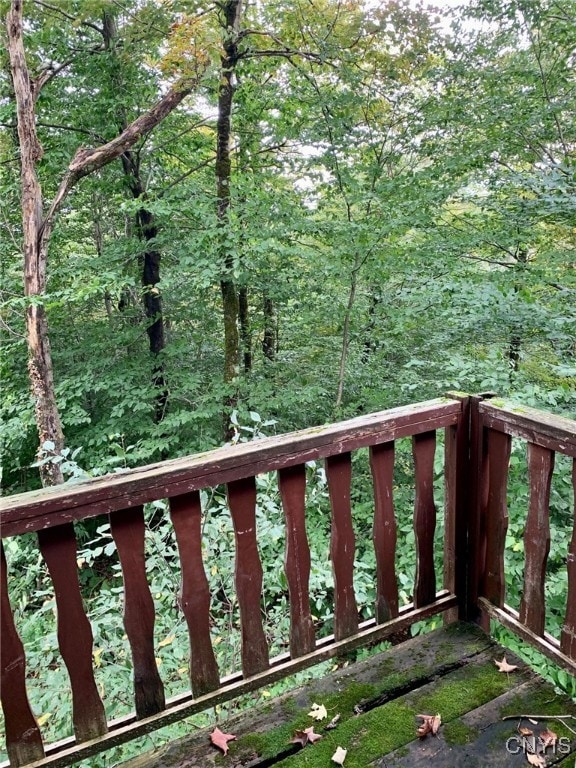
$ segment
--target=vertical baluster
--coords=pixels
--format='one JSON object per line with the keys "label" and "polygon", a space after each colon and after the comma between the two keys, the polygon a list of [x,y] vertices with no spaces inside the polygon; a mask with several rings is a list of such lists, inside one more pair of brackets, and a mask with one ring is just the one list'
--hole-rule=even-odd
{"label": "vertical baluster", "polygon": [[201,506],[199,493],[195,491],[170,499],[171,517],[176,536],[181,566],[181,581],[180,604],[187,623],[190,641],[191,654],[190,663],[190,677],[192,689],[196,698],[219,687],[219,674],[211,642],[209,621],[210,599],[209,587],[202,559],[201,532]]}
{"label": "vertical baluster", "polygon": [[485,534],[486,548],[482,595],[499,608],[504,605],[505,588],[504,555],[506,534],[508,526],[507,495],[507,483],[511,444],[511,436],[491,429],[487,431],[487,461],[486,472],[487,494],[485,510]]}
{"label": "vertical baluster", "polygon": [[235,582],[240,612],[242,643],[242,668],[244,676],[248,677],[269,668],[269,653],[262,622],[261,601],[263,575],[261,562],[257,547],[255,510],[256,506],[256,486],[254,476],[228,483],[227,490],[229,503],[234,529],[236,549],[235,572]]}
{"label": "vertical baluster", "polygon": [[444,507],[444,588],[450,592],[458,595],[459,601],[459,608],[452,609],[444,614],[444,623],[448,624],[457,620],[460,612],[464,614],[466,601],[465,590],[466,579],[464,558],[466,546],[466,521],[463,515],[463,501],[462,494],[464,489],[459,476],[464,473],[465,469],[461,461],[461,439],[462,425],[445,428],[445,454],[444,477],[445,494]]}
{"label": "vertical baluster", "polygon": [[561,651],[571,658],[576,660],[576,458],[573,462],[572,475],[572,479],[575,509],[574,510],[574,524],[571,541],[569,547],[567,558],[568,584],[567,607],[565,619],[561,635]]}
{"label": "vertical baluster", "polygon": [[350,494],[351,490],[351,459],[350,452],[326,458],[326,465],[332,520],[330,552],[334,577],[335,608],[334,621],[334,634],[337,641],[358,632],[358,613],[353,584],[353,577],[355,546],[355,538],[352,523]]}
{"label": "vertical baluster", "polygon": [[551,483],[555,456],[554,452],[528,442],[527,450],[530,491],[529,511],[524,536],[525,561],[524,586],[520,609],[520,621],[535,633],[542,636],[545,628],[545,594],[544,589],[546,567],[550,546],[549,504]]}
{"label": "vertical baluster", "polygon": [[434,431],[415,435],[412,440],[412,444],[415,470],[415,492],[414,525],[416,544],[416,573],[414,593],[414,603],[415,607],[421,607],[434,601],[436,596],[436,581],[434,565],[434,536],[436,524],[436,511],[433,494],[434,464],[434,458],[436,442],[436,435]]}
{"label": "vertical baluster", "polygon": [[389,442],[370,447],[370,462],[374,491],[375,510],[373,528],[373,540],[376,558],[377,580],[376,605],[376,622],[382,623],[398,616],[398,590],[395,566],[397,531],[393,499],[394,443]]}
{"label": "vertical baluster", "polygon": [[305,499],[306,485],[305,464],[279,470],[278,477],[279,487],[286,523],[285,570],[288,584],[291,620],[290,637],[290,651],[293,658],[312,652],[315,647],[315,634],[311,615],[309,597],[310,555],[305,522]]}
{"label": "vertical baluster", "polygon": [[155,609],[146,576],[144,543],[145,535],[145,525],[142,505],[111,513],[109,516],[112,535],[116,544],[122,570],[124,585],[124,625],[131,649],[134,669],[134,688],[136,713],[140,719],[161,712],[165,707],[164,689],[157,668],[154,650],[154,631]]}
{"label": "vertical baluster", "polygon": [[47,565],[54,588],[57,611],[57,630],[59,647],[70,678],[72,693],[74,733],[78,741],[89,740],[107,732],[105,711],[95,683],[92,660],[93,637],[91,627],[85,612],[79,587],[77,567],[77,545],[73,525],[69,523],[38,531],[39,548]]}
{"label": "vertical baluster", "polygon": [[5,721],[6,746],[11,765],[15,768],[45,757],[40,731],[29,704],[25,683],[26,678],[24,649],[15,626],[7,586],[7,565],[3,545],[0,540],[0,623],[2,634],[0,645],[0,682],[2,694],[2,705]]}

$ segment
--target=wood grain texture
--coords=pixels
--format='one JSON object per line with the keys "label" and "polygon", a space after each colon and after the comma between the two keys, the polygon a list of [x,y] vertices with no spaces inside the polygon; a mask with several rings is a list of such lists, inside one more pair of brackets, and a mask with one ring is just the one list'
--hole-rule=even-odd
{"label": "wood grain texture", "polygon": [[262,594],[263,572],[257,544],[255,511],[256,507],[256,486],[254,476],[229,483],[227,487],[228,500],[233,522],[236,549],[235,572],[235,582],[240,612],[241,630],[241,644],[242,670],[246,678],[255,675],[269,668],[269,653],[262,622],[261,599]]}
{"label": "wood grain texture", "polygon": [[472,611],[471,616],[486,632],[490,633],[490,618],[488,614],[480,609],[478,599],[482,592],[486,560],[486,511],[488,504],[489,476],[488,469],[488,444],[480,410],[480,406],[483,401],[481,396],[472,396],[470,405],[471,409],[470,420],[470,454],[471,470],[470,503],[469,553],[470,562],[469,581],[467,590],[468,604]]}
{"label": "wood grain texture", "polygon": [[355,547],[355,538],[352,523],[350,494],[351,490],[351,454],[347,452],[339,455],[328,457],[326,461],[326,469],[331,509],[331,528],[330,555],[334,578],[334,596],[335,602],[334,625],[335,639],[340,640],[352,635],[358,631],[358,610],[355,597],[353,582]]}
{"label": "wood grain texture", "polygon": [[97,689],[92,663],[93,641],[92,629],[85,612],[79,586],[77,564],[77,543],[72,523],[38,532],[39,548],[48,568],[54,589],[57,612],[57,634],[60,651],[69,675],[72,693],[72,705],[74,732],[78,742],[98,737],[107,731],[105,710]]}
{"label": "wood grain texture", "polygon": [[279,489],[286,522],[285,569],[288,585],[290,608],[290,651],[293,659],[315,650],[315,633],[311,614],[309,597],[310,553],[306,530],[305,513],[306,473],[305,465],[297,465],[279,471],[278,476]]}
{"label": "wood grain texture", "polygon": [[574,498],[574,519],[572,536],[567,555],[568,588],[567,597],[567,609],[561,635],[561,646],[562,652],[572,659],[576,661],[576,460],[574,460],[572,470],[573,500]]}
{"label": "wood grain texture", "polygon": [[523,438],[528,441],[549,449],[576,458],[576,421],[525,406],[520,406],[510,403],[486,400],[479,405],[484,425],[494,430],[503,431],[512,436]]}
{"label": "wood grain texture", "polygon": [[16,495],[0,501],[1,536],[6,537],[100,514],[132,507],[160,498],[165,498],[297,464],[366,446],[387,441],[456,423],[461,403],[442,398],[425,402],[365,415],[345,421],[218,449],[208,452],[130,470],[119,474],[96,478],[68,487],[58,487]]}
{"label": "wood grain texture", "polygon": [[21,766],[44,757],[44,750],[41,734],[28,700],[26,688],[26,663],[23,645],[16,629],[9,598],[7,579],[7,564],[3,545],[0,541],[0,624],[2,634],[0,644],[0,683],[2,707],[4,714],[4,726],[7,750],[11,766]]}
{"label": "wood grain texture", "polygon": [[505,589],[504,554],[506,536],[508,525],[507,486],[509,463],[511,448],[511,437],[505,433],[489,429],[487,433],[487,451],[486,482],[485,486],[487,494],[485,510],[485,532],[486,548],[484,572],[482,582],[482,595],[499,608],[504,605]]}
{"label": "wood grain texture", "polygon": [[202,559],[202,534],[201,525],[202,515],[199,491],[193,492],[170,499],[170,511],[176,537],[181,567],[181,586],[179,602],[187,623],[191,648],[190,665],[190,677],[192,690],[195,696],[201,696],[219,687],[219,674],[210,636],[210,597],[209,586]]}
{"label": "wood grain texture", "polygon": [[436,510],[433,493],[434,467],[434,459],[436,444],[436,432],[428,432],[413,437],[412,442],[415,471],[415,489],[414,526],[416,546],[416,573],[414,591],[414,602],[417,607],[421,607],[433,601],[436,593],[436,579],[434,565],[434,536],[436,524]]}
{"label": "wood grain texture", "polygon": [[376,600],[375,615],[378,623],[386,622],[398,615],[398,589],[395,565],[397,534],[397,527],[394,510],[393,490],[394,480],[394,442],[390,442],[370,447],[370,465],[373,482],[375,507],[373,529],[373,541],[375,552],[377,577],[376,582]]}
{"label": "wood grain texture", "polygon": [[529,507],[524,536],[525,564],[523,593],[520,606],[520,621],[536,634],[542,636],[545,628],[545,593],[544,589],[546,568],[550,545],[549,500],[555,453],[550,450],[529,442],[527,447],[528,469],[528,478],[530,490]]}
{"label": "wood grain texture", "polygon": [[163,686],[157,668],[154,649],[154,632],[155,610],[146,575],[144,542],[145,536],[145,527],[143,507],[136,507],[123,512],[110,514],[111,533],[116,544],[122,570],[124,585],[124,624],[131,650],[134,670],[134,689],[136,714],[141,718],[149,717],[163,710],[165,706],[165,698]]}
{"label": "wood grain texture", "polygon": [[456,394],[453,399],[460,399],[462,404],[462,412],[457,425],[445,428],[444,486],[444,588],[458,596],[459,602],[459,610],[444,614],[445,624],[459,619],[466,620],[475,618],[475,609],[469,602],[467,585],[473,577],[472,549],[471,542],[475,520],[472,503],[472,492],[474,480],[471,459],[471,397]]}

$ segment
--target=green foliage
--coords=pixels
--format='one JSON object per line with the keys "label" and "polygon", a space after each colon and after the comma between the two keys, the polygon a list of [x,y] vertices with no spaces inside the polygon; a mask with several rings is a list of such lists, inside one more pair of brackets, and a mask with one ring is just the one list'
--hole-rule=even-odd
{"label": "green foliage", "polygon": [[[6,67],[0,69],[0,190],[2,301],[0,353],[3,493],[39,487],[38,466],[57,461],[70,481],[207,449],[222,443],[223,341],[220,288],[222,237],[233,262],[233,279],[247,291],[252,365],[235,382],[235,440],[259,437],[436,396],[448,390],[487,391],[574,415],[576,376],[575,164],[574,0],[478,0],[453,13],[453,28],[405,2],[381,3],[377,9],[341,2],[248,4],[234,94],[230,217],[224,229],[216,216],[213,164],[222,33],[215,5],[127,1],[114,10],[118,36],[114,52],[103,46],[102,26],[107,0],[68,1],[27,7],[26,54],[34,77],[52,64],[68,62],[44,87],[37,102],[38,133],[45,152],[38,168],[46,199],[55,193],[70,159],[81,145],[95,147],[113,137],[163,93],[166,82],[207,55],[211,63],[199,91],[132,149],[144,189],[137,199],[121,160],[79,183],[55,225],[43,302],[47,312],[58,402],[68,447],[59,453],[38,443],[28,379],[20,247],[22,234],[13,98]],[[7,543],[16,616],[32,656],[35,707],[47,712],[57,691],[63,703],[45,722],[50,734],[59,734],[71,708],[57,648],[49,581],[32,543]],[[97,660],[99,686],[127,712],[130,664],[120,620],[121,576],[109,531],[100,520],[83,531],[80,574],[96,636]],[[172,534],[163,505],[149,511],[148,562],[159,618],[161,667],[171,692],[182,690],[188,650],[185,629],[174,599],[179,578]],[[232,532],[223,494],[218,490],[203,498],[208,574],[214,595],[214,639],[223,670],[234,669],[238,658],[237,604],[231,594]],[[275,652],[287,647],[286,586],[283,568],[282,514],[274,478],[259,478],[258,524],[266,570],[264,610]],[[324,472],[319,465],[308,467],[309,536],[313,554],[312,605],[320,633],[330,633],[333,585],[328,553],[329,510]],[[552,486],[552,546],[547,583],[550,631],[558,632],[565,598],[565,553],[573,517],[568,469],[559,459]],[[141,271],[144,246],[133,222],[143,203],[158,227],[152,244],[161,254],[161,282],[166,345],[156,360],[148,352]],[[401,601],[410,602],[415,567],[411,509],[413,501],[411,448],[402,442],[397,447],[398,576]],[[357,540],[356,591],[366,607],[374,598],[367,455],[360,451],[354,459],[354,520]],[[526,513],[525,458],[515,446],[510,482],[510,525],[507,543],[510,601],[518,594],[523,573],[522,534]],[[264,354],[265,298],[274,304],[274,355]],[[161,363],[168,393],[162,419],[157,420],[154,374]],[[443,492],[439,457],[434,491],[440,509]],[[441,567],[442,520],[437,528],[437,572]],[[575,695],[562,676],[550,669],[553,681]]]}

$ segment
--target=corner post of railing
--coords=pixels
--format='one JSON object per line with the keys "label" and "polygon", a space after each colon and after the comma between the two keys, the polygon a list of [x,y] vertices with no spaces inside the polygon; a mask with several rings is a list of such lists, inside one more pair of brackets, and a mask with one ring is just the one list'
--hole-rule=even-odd
{"label": "corner post of railing", "polygon": [[470,474],[469,459],[470,395],[458,392],[449,392],[446,396],[461,403],[461,410],[456,423],[445,429],[445,526],[444,549],[444,588],[458,597],[458,607],[444,613],[444,624],[466,618],[467,610],[466,600],[467,594],[466,586],[467,578],[466,569],[467,547],[467,517],[469,484],[468,479]]}
{"label": "corner post of railing", "polygon": [[492,397],[492,393],[471,396],[466,394],[450,392],[447,396],[461,402],[461,413],[456,424],[446,429],[445,450],[445,516],[444,587],[455,594],[458,599],[458,608],[446,613],[446,623],[457,619],[476,622],[488,630],[487,619],[479,609],[478,598],[484,563],[483,495],[482,490],[484,480],[485,448],[479,403],[483,400]]}

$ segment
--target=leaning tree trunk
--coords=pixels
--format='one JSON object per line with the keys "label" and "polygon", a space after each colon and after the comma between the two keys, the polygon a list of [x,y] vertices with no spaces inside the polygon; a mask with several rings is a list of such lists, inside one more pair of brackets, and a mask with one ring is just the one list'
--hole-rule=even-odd
{"label": "leaning tree trunk", "polygon": [[225,20],[225,33],[224,52],[221,58],[221,76],[218,100],[218,108],[216,158],[217,216],[222,233],[220,251],[220,258],[222,270],[220,284],[223,306],[224,336],[224,382],[226,390],[224,405],[224,436],[227,441],[233,437],[233,428],[229,420],[230,411],[237,405],[236,382],[239,374],[240,354],[240,337],[238,325],[240,305],[237,287],[233,275],[234,266],[233,257],[227,245],[227,231],[229,222],[231,171],[230,145],[232,108],[234,93],[234,71],[238,58],[237,40],[242,8],[242,0],[228,0],[221,5]]}
{"label": "leaning tree trunk", "polygon": [[[49,239],[49,229],[43,219],[43,195],[37,172],[37,164],[42,157],[43,151],[36,133],[35,120],[36,83],[31,79],[27,66],[23,43],[22,14],[22,0],[14,0],[7,16],[8,46],[14,93],[17,109],[17,125],[21,165],[21,197],[23,228],[24,277],[24,290],[29,302],[26,312],[26,332],[28,348],[28,369],[32,395],[34,399],[40,449],[47,442],[53,444],[53,453],[60,453],[64,446],[64,437],[54,389],[53,366],[48,331],[48,323],[42,299],[46,286],[46,270]],[[39,468],[43,486],[59,484],[64,480],[59,464],[47,463]]]}

